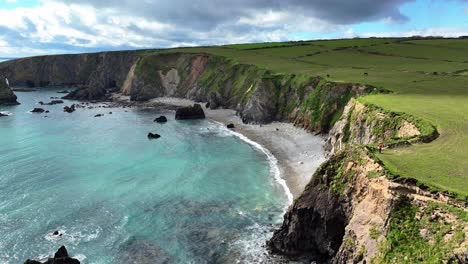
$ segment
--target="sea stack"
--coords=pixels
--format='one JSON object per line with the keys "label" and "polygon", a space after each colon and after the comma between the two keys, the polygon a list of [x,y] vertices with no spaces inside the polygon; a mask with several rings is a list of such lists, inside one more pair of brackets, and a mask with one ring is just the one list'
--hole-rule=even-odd
{"label": "sea stack", "polygon": [[17,101],[17,97],[11,89],[9,85],[7,84],[6,79],[2,78],[0,78],[0,105],[15,105],[19,104]]}
{"label": "sea stack", "polygon": [[58,249],[53,258],[49,258],[47,261],[42,263],[38,261],[29,259],[24,262],[24,264],[59,264],[57,263],[64,264],[80,264],[80,261],[76,259],[69,257],[67,249],[63,246]]}
{"label": "sea stack", "polygon": [[176,109],[175,119],[177,120],[190,119],[204,119],[205,115],[203,110],[200,104],[195,104],[193,106],[189,106]]}

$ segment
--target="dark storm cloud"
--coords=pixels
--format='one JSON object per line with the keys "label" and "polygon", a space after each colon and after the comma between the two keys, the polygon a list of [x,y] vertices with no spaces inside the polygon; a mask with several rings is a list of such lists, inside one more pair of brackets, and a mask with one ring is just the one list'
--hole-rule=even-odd
{"label": "dark storm cloud", "polygon": [[147,17],[165,23],[197,29],[212,29],[218,25],[233,22],[242,17],[250,17],[270,11],[279,12],[284,12],[322,19],[332,24],[348,24],[385,18],[394,21],[404,21],[408,19],[398,11],[398,5],[412,0],[269,0],[200,0],[196,1],[186,0],[174,0],[170,1],[152,0],[137,1],[127,0],[122,1],[116,0],[64,0],[63,2],[70,3],[89,4],[96,7],[114,9],[122,13]]}

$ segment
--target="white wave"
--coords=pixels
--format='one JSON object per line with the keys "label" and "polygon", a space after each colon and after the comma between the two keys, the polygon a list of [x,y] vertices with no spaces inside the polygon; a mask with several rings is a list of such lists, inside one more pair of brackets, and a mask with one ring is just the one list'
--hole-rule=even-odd
{"label": "white wave", "polygon": [[253,146],[263,152],[267,157],[269,161],[270,165],[270,173],[274,178],[283,188],[285,192],[288,199],[289,204],[292,204],[293,200],[293,196],[288,186],[287,185],[285,180],[281,177],[281,173],[279,167],[277,158],[266,148],[260,144],[252,140],[240,133],[224,128],[224,124],[216,121],[213,121],[221,126],[222,131],[227,131],[231,134],[236,136],[245,142]]}
{"label": "white wave", "polygon": [[6,111],[2,111],[1,113],[0,111],[1,114],[9,116],[13,115],[13,113]]}
{"label": "white wave", "polygon": [[77,244],[80,242],[88,242],[92,240],[94,240],[98,238],[101,232],[101,228],[99,227],[98,227],[92,232],[73,231],[69,232],[63,226],[56,229],[59,233],[59,235],[53,235],[54,230],[48,233],[43,237],[48,241],[52,241],[51,242],[59,240],[63,240],[67,241],[67,243]]}
{"label": "white wave", "polygon": [[84,259],[85,261],[87,257],[85,255],[81,254],[76,254],[78,255],[71,256],[76,259],[78,259],[82,264],[84,261]]}

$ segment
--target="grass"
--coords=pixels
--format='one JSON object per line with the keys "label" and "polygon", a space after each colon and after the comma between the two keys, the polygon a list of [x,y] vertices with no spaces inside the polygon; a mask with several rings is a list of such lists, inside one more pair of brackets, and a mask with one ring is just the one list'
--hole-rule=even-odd
{"label": "grass", "polygon": [[[468,219],[467,213],[461,209],[457,209],[432,202],[429,202],[427,208],[422,208],[412,203],[410,199],[402,196],[395,206],[390,223],[388,232],[383,240],[379,245],[380,250],[380,255],[371,261],[371,263],[444,263],[454,255],[454,249],[458,248],[465,238],[464,229],[464,224]],[[455,217],[455,221],[451,222],[432,217],[436,210],[448,211]],[[425,238],[421,234],[421,230],[426,230]],[[454,233],[453,237],[444,237],[450,233]],[[415,215],[419,215],[418,220]]]}
{"label": "grass", "polygon": [[311,76],[321,76],[330,81],[368,84],[392,91],[391,94],[370,95],[360,99],[361,102],[377,105],[388,111],[403,112],[430,122],[436,125],[441,137],[428,144],[416,144],[410,147],[384,151],[379,157],[391,171],[403,177],[415,178],[427,185],[454,192],[461,197],[468,196],[468,55],[468,39],[424,39],[420,40],[391,38],[382,39],[371,38],[366,39],[332,40],[278,43],[247,44],[212,47],[187,48],[168,50],[163,52],[204,52],[229,58],[236,63],[249,64],[281,74],[305,74]]}

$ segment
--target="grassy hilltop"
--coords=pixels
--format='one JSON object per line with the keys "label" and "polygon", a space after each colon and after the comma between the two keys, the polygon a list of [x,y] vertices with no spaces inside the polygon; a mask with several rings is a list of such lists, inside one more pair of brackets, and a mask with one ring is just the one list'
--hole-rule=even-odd
{"label": "grassy hilltop", "polygon": [[385,151],[379,157],[392,172],[401,176],[414,178],[430,186],[457,193],[461,197],[468,195],[468,45],[468,39],[423,39],[371,38],[366,39],[331,40],[277,43],[246,44],[209,47],[189,48],[170,50],[163,52],[203,52],[226,57],[240,63],[253,65],[279,73],[307,74],[313,76],[322,76],[331,81],[340,82],[354,82],[373,85],[392,91],[394,93],[365,96],[359,99],[363,103],[376,105],[390,111],[404,112],[431,122],[436,125],[441,137],[429,144],[416,144],[410,147]]}

